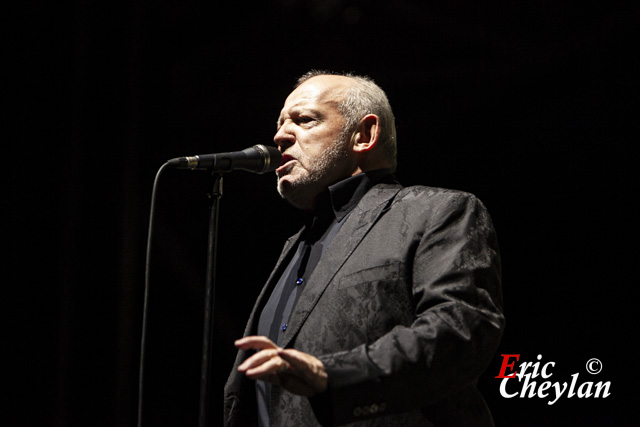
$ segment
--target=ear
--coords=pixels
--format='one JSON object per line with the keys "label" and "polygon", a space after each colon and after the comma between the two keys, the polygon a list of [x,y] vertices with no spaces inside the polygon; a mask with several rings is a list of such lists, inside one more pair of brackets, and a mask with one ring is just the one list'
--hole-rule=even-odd
{"label": "ear", "polygon": [[359,122],[353,135],[353,148],[354,152],[359,153],[367,152],[374,148],[380,137],[380,120],[378,116],[373,114],[368,114]]}

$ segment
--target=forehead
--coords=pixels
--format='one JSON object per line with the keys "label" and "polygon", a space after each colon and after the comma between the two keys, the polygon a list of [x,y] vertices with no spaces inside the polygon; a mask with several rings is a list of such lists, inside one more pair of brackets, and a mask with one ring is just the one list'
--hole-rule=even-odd
{"label": "forehead", "polygon": [[316,76],[306,81],[296,88],[286,99],[281,115],[285,114],[292,110],[305,107],[314,108],[320,108],[337,109],[339,104],[342,100],[346,91],[352,83],[349,78],[338,76]]}

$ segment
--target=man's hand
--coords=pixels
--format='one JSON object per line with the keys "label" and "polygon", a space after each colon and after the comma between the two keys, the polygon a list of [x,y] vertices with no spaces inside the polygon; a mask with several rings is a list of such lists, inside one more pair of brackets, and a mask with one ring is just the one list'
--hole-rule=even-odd
{"label": "man's hand", "polygon": [[322,362],[313,356],[293,349],[283,349],[264,336],[248,336],[236,341],[235,345],[240,349],[250,349],[261,350],[246,360],[238,367],[238,371],[244,373],[248,378],[266,381],[278,385],[295,394],[310,397],[327,389],[327,375]]}

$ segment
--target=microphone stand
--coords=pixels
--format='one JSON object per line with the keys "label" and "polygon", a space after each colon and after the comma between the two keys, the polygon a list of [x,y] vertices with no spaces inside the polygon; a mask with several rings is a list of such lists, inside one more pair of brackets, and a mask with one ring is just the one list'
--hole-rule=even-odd
{"label": "microphone stand", "polygon": [[212,348],[213,334],[215,291],[216,268],[218,232],[218,220],[220,205],[220,200],[222,196],[222,173],[213,173],[213,188],[211,196],[212,201],[210,214],[209,225],[207,263],[205,293],[203,338],[201,370],[200,398],[199,419],[199,427],[207,427],[210,414],[210,395],[212,380],[212,375],[211,371],[212,363]]}

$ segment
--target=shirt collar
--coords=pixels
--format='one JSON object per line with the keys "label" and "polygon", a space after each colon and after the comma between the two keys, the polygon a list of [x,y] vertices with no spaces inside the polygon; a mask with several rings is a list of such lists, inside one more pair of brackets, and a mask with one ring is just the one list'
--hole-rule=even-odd
{"label": "shirt collar", "polygon": [[379,182],[388,177],[394,180],[391,169],[377,169],[379,170],[368,171],[345,179],[328,187],[328,191],[323,194],[319,201],[316,216],[323,216],[332,214],[339,223],[349,214],[369,189]]}

